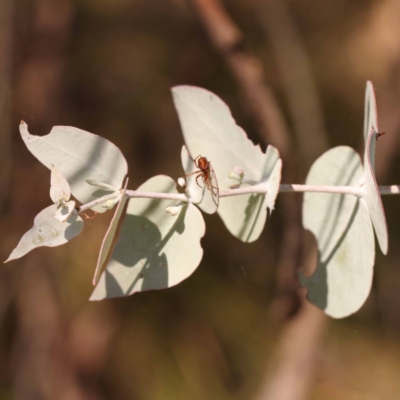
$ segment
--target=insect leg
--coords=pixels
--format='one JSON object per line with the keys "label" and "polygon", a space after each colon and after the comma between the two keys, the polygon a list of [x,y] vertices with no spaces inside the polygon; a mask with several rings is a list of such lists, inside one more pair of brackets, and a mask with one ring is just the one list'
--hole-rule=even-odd
{"label": "insect leg", "polygon": [[201,155],[199,155],[194,159],[193,160],[193,161],[196,167],[199,168],[198,161],[199,158],[201,158]]}
{"label": "insect leg", "polygon": [[196,178],[196,182],[199,187],[201,188],[203,187],[199,185],[198,180],[200,177],[203,177],[203,183],[204,181],[203,172],[202,174],[201,170]]}
{"label": "insect leg", "polygon": [[197,174],[202,173],[202,172],[198,170],[199,171],[195,171],[189,174],[184,175],[188,177],[189,176],[191,176]]}

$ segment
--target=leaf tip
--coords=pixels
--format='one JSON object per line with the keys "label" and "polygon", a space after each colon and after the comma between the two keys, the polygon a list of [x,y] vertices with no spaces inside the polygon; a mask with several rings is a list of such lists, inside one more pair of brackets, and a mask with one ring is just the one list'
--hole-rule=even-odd
{"label": "leaf tip", "polygon": [[96,291],[94,291],[89,298],[89,301],[99,301],[104,299],[102,297],[98,297],[98,294],[97,296]]}

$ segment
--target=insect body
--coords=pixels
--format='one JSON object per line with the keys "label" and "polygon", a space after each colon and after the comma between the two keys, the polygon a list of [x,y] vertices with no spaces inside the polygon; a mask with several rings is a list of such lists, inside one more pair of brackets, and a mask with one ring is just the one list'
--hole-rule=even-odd
{"label": "insect body", "polygon": [[210,163],[207,158],[199,155],[193,160],[198,170],[185,176],[197,175],[195,179],[198,186],[202,187],[197,180],[202,177],[204,185],[211,193],[214,197],[218,195],[218,188],[216,183],[216,179],[214,171]]}

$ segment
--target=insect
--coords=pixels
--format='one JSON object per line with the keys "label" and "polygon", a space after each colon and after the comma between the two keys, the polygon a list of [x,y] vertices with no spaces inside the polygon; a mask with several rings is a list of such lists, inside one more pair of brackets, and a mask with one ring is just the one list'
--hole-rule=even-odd
{"label": "insect", "polygon": [[210,191],[213,196],[218,196],[218,189],[216,181],[215,173],[211,165],[210,161],[208,161],[206,157],[203,157],[199,155],[193,161],[198,170],[185,176],[197,175],[195,179],[198,186],[202,187],[197,180],[201,177],[206,188]]}

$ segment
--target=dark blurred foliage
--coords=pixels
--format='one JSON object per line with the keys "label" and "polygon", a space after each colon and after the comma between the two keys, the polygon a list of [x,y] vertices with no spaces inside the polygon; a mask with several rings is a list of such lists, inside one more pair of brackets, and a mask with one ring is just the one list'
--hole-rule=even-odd
{"label": "dark blurred foliage", "polygon": [[[205,255],[197,271],[179,286],[166,290],[145,293],[122,299],[92,303],[88,302],[97,253],[111,215],[101,215],[86,223],[83,234],[64,247],[36,250],[22,259],[3,266],[0,273],[0,399],[177,399],[251,399],[273,369],[281,329],[270,309],[276,292],[275,269],[281,234],[282,209],[279,202],[261,238],[253,244],[244,244],[229,235],[218,216],[205,216],[208,231],[202,242]],[[183,141],[169,89],[178,83],[202,86],[220,95],[229,105],[236,120],[256,143],[266,146],[245,108],[235,83],[219,56],[214,52],[192,9],[185,0],[1,0],[0,9],[0,141],[1,259],[6,259],[38,212],[49,204],[49,172],[25,148],[17,132],[20,119],[26,120],[33,134],[47,134],[53,125],[72,125],[108,138],[121,148],[129,164],[130,189],[158,173],[178,178],[181,174],[180,151]],[[318,94],[321,116],[304,129],[312,131],[316,122],[325,126],[328,144],[361,147],[365,80],[371,78],[376,85],[381,129],[388,134],[379,141],[377,169],[381,184],[400,183],[398,146],[400,135],[400,9],[398,0],[344,1],[286,0],[287,9],[304,50]],[[400,312],[400,268],[399,198],[384,198],[390,233],[390,248],[388,257],[377,256],[375,285],[367,303],[358,314],[341,321],[329,320],[319,353],[315,378],[312,382],[310,399],[400,399]],[[290,55],[294,49],[275,46],[253,1],[233,0],[223,4],[242,31],[248,50],[262,61],[268,84],[272,87],[293,131],[296,127],[291,117],[285,74],[298,71],[295,62],[286,73],[277,62],[278,53]],[[312,150],[315,143],[312,136],[305,145]],[[301,180],[310,165],[304,164]]]}

